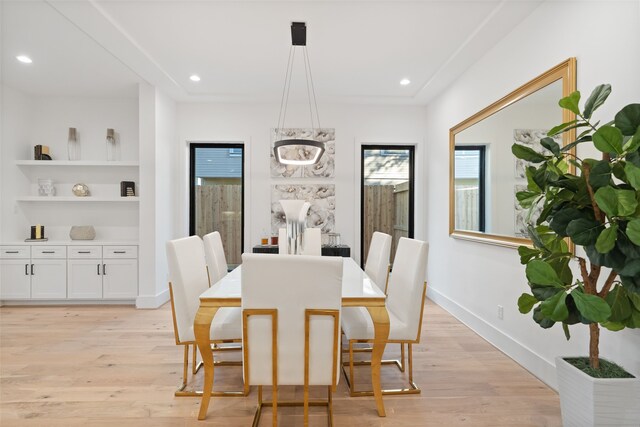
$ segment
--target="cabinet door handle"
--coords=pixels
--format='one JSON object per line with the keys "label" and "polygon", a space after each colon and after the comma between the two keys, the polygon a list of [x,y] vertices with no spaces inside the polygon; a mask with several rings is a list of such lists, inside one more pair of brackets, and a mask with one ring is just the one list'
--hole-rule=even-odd
{"label": "cabinet door handle", "polygon": [[31,270],[30,268],[31,272],[30,270],[31,275],[34,275],[34,264],[31,264]]}
{"label": "cabinet door handle", "polygon": [[97,264],[97,275],[100,275],[100,264]]}
{"label": "cabinet door handle", "polygon": [[25,275],[29,275],[28,270],[28,268],[29,264],[25,264]]}
{"label": "cabinet door handle", "polygon": [[54,251],[42,251],[43,254],[53,254],[56,252]]}
{"label": "cabinet door handle", "polygon": [[103,275],[106,275],[106,264],[103,264]]}
{"label": "cabinet door handle", "polygon": [[78,251],[79,254],[90,254],[90,251]]}
{"label": "cabinet door handle", "polygon": [[5,251],[6,254],[17,254],[20,252],[18,251]]}
{"label": "cabinet door handle", "polygon": [[124,254],[127,252],[125,251],[115,251],[112,253],[117,254]]}

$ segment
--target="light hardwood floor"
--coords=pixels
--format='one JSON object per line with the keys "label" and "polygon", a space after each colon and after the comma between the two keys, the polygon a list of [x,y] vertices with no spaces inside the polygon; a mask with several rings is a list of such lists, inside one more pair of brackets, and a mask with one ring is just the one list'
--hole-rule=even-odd
{"label": "light hardwood floor", "polygon": [[[175,398],[172,393],[181,380],[182,364],[182,348],[174,344],[169,304],[157,310],[141,310],[118,306],[0,307],[0,426],[11,426],[250,426],[257,397],[255,388],[247,398],[212,398],[207,421],[196,421],[199,405],[199,398]],[[351,427],[370,426],[561,426],[559,400],[556,393],[439,307],[428,301],[426,306],[421,344],[414,347],[415,381],[422,389],[422,394],[411,396],[385,396],[386,418],[377,417],[372,397],[350,398],[343,377],[334,398],[334,425]],[[216,370],[215,389],[242,387],[240,367],[225,367]],[[297,426],[302,424],[302,411],[297,408],[280,408],[280,426]],[[384,366],[382,386],[391,387],[404,377],[394,366]],[[311,408],[311,425],[326,426],[325,408]],[[282,388],[280,398],[302,398],[301,388]],[[367,387],[368,367],[357,367],[359,388]],[[384,357],[399,355],[399,345],[390,345]],[[262,426],[270,425],[270,408],[262,417]],[[202,371],[196,375],[196,385],[202,381]]]}

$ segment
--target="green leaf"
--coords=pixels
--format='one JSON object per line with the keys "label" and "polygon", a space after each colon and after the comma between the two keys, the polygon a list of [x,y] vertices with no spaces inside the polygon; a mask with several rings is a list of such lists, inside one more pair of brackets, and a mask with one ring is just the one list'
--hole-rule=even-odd
{"label": "green leaf", "polygon": [[617,286],[608,293],[606,300],[611,309],[611,316],[609,317],[609,321],[616,322],[622,322],[631,315],[632,307],[625,288],[621,286]]}
{"label": "green leaf", "polygon": [[629,292],[628,295],[629,298],[632,304],[635,308],[635,310],[640,312],[640,294],[633,293]]}
{"label": "green leaf", "polygon": [[518,201],[520,206],[524,208],[530,208],[537,200],[542,194],[529,191],[520,191],[516,193],[516,198]]}
{"label": "green leaf", "polygon": [[590,295],[579,291],[574,290],[571,294],[573,298],[577,308],[582,315],[593,322],[597,322],[599,323],[607,321],[611,313],[611,309],[604,299],[594,295]]}
{"label": "green leaf", "polygon": [[578,121],[577,119],[569,122],[563,123],[554,127],[546,133],[550,137],[562,132],[564,129],[569,127],[577,123]]}
{"label": "green leaf", "polygon": [[556,157],[561,155],[560,154],[560,147],[559,145],[553,138],[549,137],[545,137],[540,140],[540,144],[545,148],[552,152]]}
{"label": "green leaf", "polygon": [[626,106],[616,114],[615,119],[615,126],[621,131],[622,135],[630,136],[635,134],[637,130],[640,125],[640,104],[630,104]]}
{"label": "green leaf", "polygon": [[601,323],[603,327],[611,331],[617,332],[625,328],[625,325],[622,323],[608,321],[608,322]]}
{"label": "green leaf", "polygon": [[586,102],[584,108],[584,117],[588,119],[592,116],[592,114],[597,108],[603,104],[611,92],[611,85],[607,84],[603,84],[596,87],[592,92]]}
{"label": "green leaf", "polygon": [[570,333],[569,329],[568,324],[563,322],[562,325],[563,330],[567,341],[570,340]]}
{"label": "green leaf", "polygon": [[634,213],[638,205],[635,191],[631,190],[622,190],[607,186],[597,190],[595,194],[595,199],[598,205],[607,215],[610,218],[617,216],[628,216]]}
{"label": "green leaf", "polygon": [[604,254],[610,252],[615,246],[617,236],[618,226],[615,222],[610,227],[603,230],[600,234],[595,244],[597,251]]}
{"label": "green leaf", "polygon": [[528,263],[532,258],[537,257],[540,253],[541,252],[537,249],[532,248],[525,246],[519,246],[518,248],[518,252],[520,256],[520,262],[524,265]]}
{"label": "green leaf", "polygon": [[627,182],[627,179],[625,171],[625,165],[623,165],[623,162],[618,162],[613,165],[612,170],[614,176],[620,180],[623,181]]}
{"label": "green leaf", "polygon": [[563,290],[558,292],[553,296],[541,304],[541,313],[546,317],[557,322],[565,320],[568,316],[568,309],[565,302],[567,296],[566,292]]}
{"label": "green leaf", "polygon": [[526,278],[532,283],[543,286],[564,286],[558,275],[551,265],[544,261],[540,260],[531,260],[526,267]]}
{"label": "green leaf", "polygon": [[632,219],[627,225],[626,232],[627,236],[635,245],[640,246],[640,218],[636,219]]}
{"label": "green leaf", "polygon": [[580,218],[570,221],[566,229],[567,235],[572,239],[575,244],[583,246],[591,245],[595,244],[603,226],[597,221],[590,219]]}
{"label": "green leaf", "polygon": [[606,153],[615,153],[619,155],[623,152],[623,135],[619,129],[611,126],[601,126],[593,135],[593,141],[596,148],[600,151]]}
{"label": "green leaf", "polygon": [[538,303],[538,300],[533,296],[524,292],[518,299],[518,305],[520,313],[525,314],[532,310],[534,305]]}
{"label": "green leaf", "polygon": [[576,114],[580,114],[579,105],[580,95],[580,91],[575,91],[568,96],[563,98],[558,102],[559,106],[572,112]]}
{"label": "green leaf", "polygon": [[640,168],[636,166],[631,162],[627,162],[624,167],[624,170],[628,181],[635,190],[640,190]]}
{"label": "green leaf", "polygon": [[610,163],[607,161],[599,161],[592,166],[589,175],[589,183],[594,190],[594,191],[602,187],[609,185],[611,178],[612,169]]}
{"label": "green leaf", "polygon": [[547,160],[547,157],[539,153],[532,149],[532,148],[517,144],[514,143],[512,146],[512,152],[517,158],[533,163],[539,163]]}
{"label": "green leaf", "polygon": [[535,322],[539,324],[541,328],[547,329],[552,327],[555,323],[554,321],[548,318],[547,318],[541,313],[540,306],[539,306],[535,308],[534,309],[533,314],[533,318]]}
{"label": "green leaf", "polygon": [[534,297],[539,301],[544,301],[550,298],[558,292],[558,288],[554,287],[544,286],[539,286],[534,284],[530,286],[531,290]]}
{"label": "green leaf", "polygon": [[637,151],[640,146],[640,127],[638,127],[638,129],[634,135],[633,137],[632,137],[623,144],[623,149],[628,153],[632,153]]}
{"label": "green leaf", "polygon": [[632,276],[640,275],[640,258],[632,259],[631,260],[627,259],[624,265],[621,269],[617,269],[616,272],[621,276],[629,276],[634,277]]}

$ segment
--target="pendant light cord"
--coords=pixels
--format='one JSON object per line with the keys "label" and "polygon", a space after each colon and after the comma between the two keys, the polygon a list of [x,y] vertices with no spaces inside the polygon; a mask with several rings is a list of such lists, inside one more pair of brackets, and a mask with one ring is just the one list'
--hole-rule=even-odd
{"label": "pendant light cord", "polygon": [[[304,53],[306,64],[308,64],[309,76],[311,84],[311,88],[313,97],[313,101],[315,105],[317,121],[318,125],[318,129],[321,129],[321,126],[319,116],[319,112],[317,104],[317,100],[314,87],[313,80],[310,63],[308,55],[308,51],[305,45]],[[311,97],[309,97],[309,101],[311,104]],[[312,125],[313,123],[313,117],[312,119]]]}
{"label": "pendant light cord", "polygon": [[294,46],[291,46],[290,48],[287,66],[285,74],[285,78],[282,96],[281,100],[280,109],[277,125],[279,126],[276,130],[276,140],[281,139],[282,131],[286,115],[290,85],[292,73],[293,63],[295,53]]}

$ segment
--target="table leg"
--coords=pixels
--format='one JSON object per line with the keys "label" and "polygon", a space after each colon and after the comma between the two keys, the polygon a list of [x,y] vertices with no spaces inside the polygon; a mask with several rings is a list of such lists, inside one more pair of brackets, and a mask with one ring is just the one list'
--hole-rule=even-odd
{"label": "table leg", "polygon": [[200,351],[204,367],[204,381],[202,398],[198,418],[200,420],[205,420],[207,413],[213,385],[214,375],[214,362],[213,355],[210,344],[210,331],[212,321],[219,307],[204,307],[200,306],[197,312],[194,322],[194,333],[197,345]]}
{"label": "table leg", "polygon": [[385,417],[386,415],[382,398],[381,379],[381,366],[382,358],[388,337],[389,333],[389,317],[385,306],[380,307],[366,307],[372,319],[374,326],[374,339],[371,362],[372,381],[373,391],[379,417]]}

